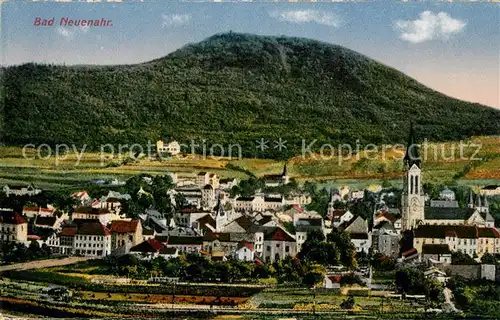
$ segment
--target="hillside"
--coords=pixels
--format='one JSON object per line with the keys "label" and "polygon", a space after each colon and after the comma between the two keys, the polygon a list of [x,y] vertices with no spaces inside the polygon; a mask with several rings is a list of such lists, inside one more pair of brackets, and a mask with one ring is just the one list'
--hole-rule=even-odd
{"label": "hillside", "polygon": [[[436,141],[456,140],[475,135],[492,135],[500,133],[500,110],[451,98],[426,87],[400,72],[346,48],[307,39],[283,37],[269,37],[230,33],[213,36],[199,43],[189,45],[165,57],[142,64],[113,66],[64,66],[28,64],[2,69],[3,86],[0,125],[1,141],[12,146],[28,143],[85,143],[94,148],[105,143],[144,143],[162,138],[173,138],[182,141],[206,139],[209,146],[213,143],[228,144],[240,143],[246,156],[287,157],[301,153],[302,139],[308,144],[314,139],[334,145],[345,143],[392,143],[404,142],[410,120],[415,121],[420,137]],[[273,147],[256,155],[255,141],[262,138],[275,139],[280,137],[288,141],[286,153],[279,154]]]}

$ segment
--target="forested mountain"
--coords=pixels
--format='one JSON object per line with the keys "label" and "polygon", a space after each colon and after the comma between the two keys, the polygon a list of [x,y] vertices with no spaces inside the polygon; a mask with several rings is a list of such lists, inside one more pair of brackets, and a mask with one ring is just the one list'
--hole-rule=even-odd
{"label": "forested mountain", "polygon": [[[213,143],[228,144],[240,143],[248,156],[255,155],[255,140],[262,138],[272,140],[280,137],[288,141],[287,157],[300,152],[303,138],[308,143],[314,139],[334,145],[341,143],[388,143],[405,142],[410,121],[414,121],[419,137],[434,140],[456,140],[474,135],[500,134],[500,110],[458,100],[430,89],[398,71],[351,50],[338,46],[301,38],[260,36],[244,34],[227,33],[213,36],[199,43],[188,45],[162,58],[141,64],[109,66],[66,66],[27,64],[2,69],[3,85],[0,126],[2,142],[9,144],[40,143],[85,143],[95,148],[104,143],[143,143],[161,138],[173,138],[181,141],[206,139],[208,145]],[[273,146],[259,156],[275,157]]]}

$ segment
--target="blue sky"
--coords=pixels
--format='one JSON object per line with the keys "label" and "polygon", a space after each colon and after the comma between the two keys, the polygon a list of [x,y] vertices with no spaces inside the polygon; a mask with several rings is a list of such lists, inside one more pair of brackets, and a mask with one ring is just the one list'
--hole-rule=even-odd
{"label": "blue sky", "polygon": [[[216,33],[229,31],[271,35],[285,35],[311,38],[348,47],[404,72],[421,82],[448,95],[500,108],[499,96],[500,6],[494,3],[399,3],[391,2],[357,3],[185,3],[170,1],[147,1],[143,3],[73,3],[23,2],[10,0],[2,3],[2,66],[29,62],[41,62],[63,64],[122,64],[143,62],[166,55],[188,43],[200,41]],[[72,19],[110,19],[113,25],[109,27],[60,27],[59,19],[66,16]],[[38,27],[33,25],[36,17],[49,19],[55,17],[54,26]]]}

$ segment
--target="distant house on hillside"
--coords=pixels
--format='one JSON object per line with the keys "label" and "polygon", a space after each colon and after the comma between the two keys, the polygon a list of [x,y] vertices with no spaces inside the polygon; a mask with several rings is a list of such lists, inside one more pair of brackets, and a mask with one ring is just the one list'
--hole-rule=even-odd
{"label": "distant house on hillside", "polygon": [[157,151],[158,154],[163,154],[176,155],[180,153],[181,152],[180,145],[177,141],[172,141],[167,144],[165,144],[162,140],[158,140],[156,143]]}

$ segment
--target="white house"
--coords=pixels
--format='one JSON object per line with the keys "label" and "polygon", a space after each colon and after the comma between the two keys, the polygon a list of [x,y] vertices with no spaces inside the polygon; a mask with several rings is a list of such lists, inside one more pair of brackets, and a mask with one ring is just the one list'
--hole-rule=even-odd
{"label": "white house", "polygon": [[158,140],[156,144],[157,149],[157,153],[160,154],[166,153],[172,155],[176,155],[180,153],[181,151],[180,144],[176,141],[172,141],[167,144],[165,144],[162,140]]}
{"label": "white house", "polygon": [[235,252],[235,257],[237,260],[244,261],[253,261],[255,256],[254,248],[253,244],[247,241],[243,241],[239,243],[237,248]]}
{"label": "white house", "polygon": [[109,255],[111,252],[111,234],[108,228],[100,223],[99,221],[84,221],[78,223],[77,230],[74,239],[74,243],[75,253],[87,256],[103,257]]}

